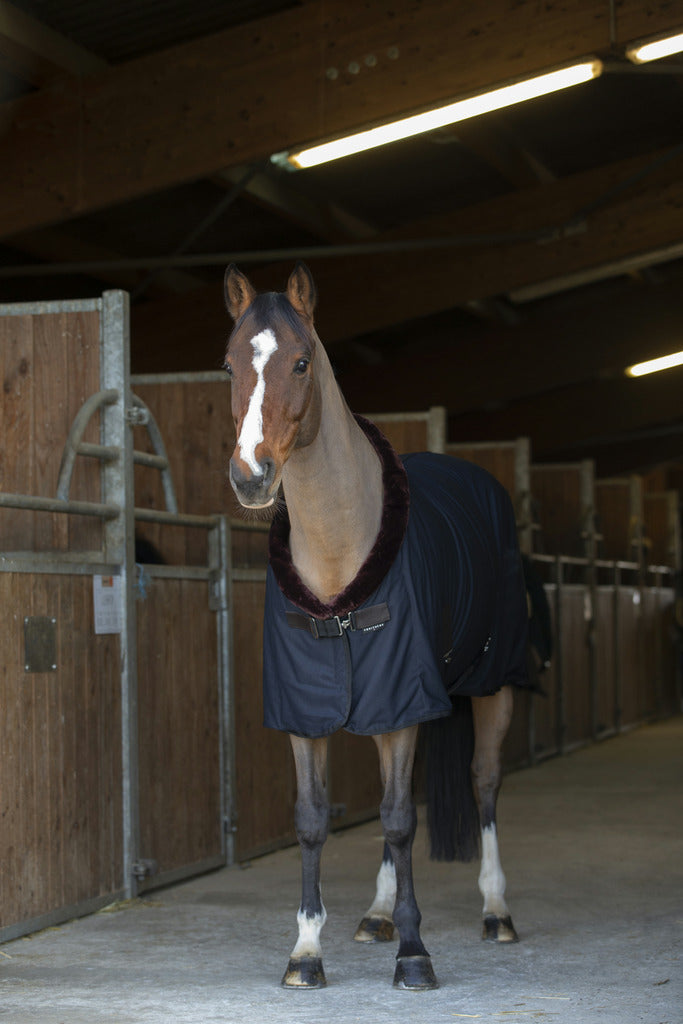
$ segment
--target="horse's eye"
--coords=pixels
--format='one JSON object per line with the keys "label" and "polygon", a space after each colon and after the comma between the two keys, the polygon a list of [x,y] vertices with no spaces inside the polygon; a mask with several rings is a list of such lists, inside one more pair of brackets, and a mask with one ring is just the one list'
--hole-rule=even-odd
{"label": "horse's eye", "polygon": [[294,367],[294,373],[298,375],[304,375],[306,372],[310,364],[310,360],[306,358],[302,358],[297,361]]}
{"label": "horse's eye", "polygon": [[231,381],[233,377],[233,369],[230,363],[226,360],[224,364],[224,368],[228,377]]}

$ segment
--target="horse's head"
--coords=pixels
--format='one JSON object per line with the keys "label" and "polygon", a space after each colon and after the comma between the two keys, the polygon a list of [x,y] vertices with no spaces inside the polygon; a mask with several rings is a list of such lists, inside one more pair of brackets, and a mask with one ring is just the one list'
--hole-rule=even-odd
{"label": "horse's head", "polygon": [[245,276],[232,264],[225,274],[225,296],[227,308],[236,323],[228,343],[225,365],[232,382],[232,412],[236,430],[236,446],[230,462],[230,481],[239,500],[244,507],[263,508],[274,504],[280,482],[283,467],[294,448],[308,445],[317,434],[320,421],[320,392],[313,371],[317,340],[313,326],[315,289],[309,270],[299,262],[290,276],[286,292],[257,294]]}

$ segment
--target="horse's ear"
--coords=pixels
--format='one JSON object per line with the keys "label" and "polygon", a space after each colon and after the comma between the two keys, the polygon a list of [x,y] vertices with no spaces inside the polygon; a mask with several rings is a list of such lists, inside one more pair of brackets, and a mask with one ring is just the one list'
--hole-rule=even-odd
{"label": "horse's ear", "polygon": [[238,269],[235,264],[231,264],[226,271],[224,281],[224,291],[226,306],[233,320],[237,321],[246,311],[256,297],[256,293],[249,281]]}
{"label": "horse's ear", "polygon": [[316,290],[311,273],[305,264],[299,260],[290,276],[287,287],[287,298],[296,311],[302,316],[312,321],[316,300]]}

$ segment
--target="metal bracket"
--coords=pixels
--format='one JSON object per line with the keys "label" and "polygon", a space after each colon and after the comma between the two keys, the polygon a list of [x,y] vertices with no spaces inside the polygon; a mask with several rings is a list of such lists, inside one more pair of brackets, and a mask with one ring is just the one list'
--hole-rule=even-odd
{"label": "metal bracket", "polygon": [[140,858],[133,863],[131,868],[133,876],[136,880],[140,881],[158,874],[158,864],[156,860]]}
{"label": "metal bracket", "polygon": [[227,590],[226,582],[220,571],[215,570],[210,573],[208,590],[209,598],[209,610],[214,611],[224,610],[228,607]]}
{"label": "metal bracket", "polygon": [[56,618],[42,616],[24,617],[24,645],[25,649],[24,658],[25,671],[32,673],[53,672],[57,671],[57,653]]}
{"label": "metal bracket", "polygon": [[142,426],[148,425],[150,416],[149,411],[146,406],[137,404],[126,409],[125,418],[127,423],[133,426],[143,425]]}

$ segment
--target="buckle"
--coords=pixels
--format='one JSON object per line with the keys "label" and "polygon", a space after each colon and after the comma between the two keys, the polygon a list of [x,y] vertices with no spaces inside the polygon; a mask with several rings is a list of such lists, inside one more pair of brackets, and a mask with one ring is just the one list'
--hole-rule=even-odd
{"label": "buckle", "polygon": [[351,624],[350,618],[342,619],[338,614],[328,619],[318,619],[310,616],[308,620],[311,633],[315,639],[326,638],[337,638],[342,636],[344,632]]}
{"label": "buckle", "polygon": [[338,614],[327,621],[331,624],[334,623],[338,631],[327,635],[334,637],[342,637],[343,632],[351,626],[351,620],[350,616],[342,619]]}

